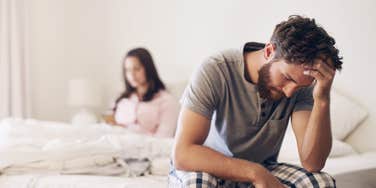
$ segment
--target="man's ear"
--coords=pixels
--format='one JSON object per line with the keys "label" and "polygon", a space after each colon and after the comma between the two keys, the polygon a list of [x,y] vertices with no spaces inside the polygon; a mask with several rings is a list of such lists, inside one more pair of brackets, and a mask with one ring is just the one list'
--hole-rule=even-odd
{"label": "man's ear", "polygon": [[271,43],[267,43],[264,48],[264,58],[268,60],[273,59],[275,54],[275,46]]}

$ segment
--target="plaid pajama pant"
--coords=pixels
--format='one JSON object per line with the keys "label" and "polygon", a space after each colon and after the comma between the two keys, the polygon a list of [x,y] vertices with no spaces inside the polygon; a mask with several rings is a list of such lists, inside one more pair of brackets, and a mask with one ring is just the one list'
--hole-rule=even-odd
{"label": "plaid pajama pant", "polygon": [[[283,163],[272,163],[264,166],[283,184],[289,188],[336,188],[335,180],[328,174],[324,172],[316,173],[311,173],[307,171],[303,168],[289,164]],[[207,173],[201,172],[190,172],[175,170],[171,164],[171,167],[168,179],[169,188],[253,188],[254,186],[250,183],[235,182],[218,178]]]}

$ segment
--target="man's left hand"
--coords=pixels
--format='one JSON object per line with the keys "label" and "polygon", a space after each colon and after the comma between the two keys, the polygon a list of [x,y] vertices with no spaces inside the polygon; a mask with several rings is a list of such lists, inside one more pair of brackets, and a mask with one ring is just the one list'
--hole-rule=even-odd
{"label": "man's left hand", "polygon": [[336,72],[334,68],[329,65],[330,62],[324,62],[323,60],[319,59],[317,60],[316,60],[312,66],[306,65],[304,67],[305,71],[304,72],[305,75],[309,75],[313,77],[316,81],[313,92],[313,97],[315,101],[324,102],[325,102],[329,101],[330,97],[330,92],[334,77]]}

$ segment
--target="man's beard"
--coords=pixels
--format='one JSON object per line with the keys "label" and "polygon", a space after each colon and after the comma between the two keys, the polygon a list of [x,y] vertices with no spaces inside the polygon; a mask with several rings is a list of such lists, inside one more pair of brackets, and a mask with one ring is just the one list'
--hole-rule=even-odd
{"label": "man's beard", "polygon": [[[262,98],[273,101],[279,100],[281,98],[285,96],[282,92],[272,88],[269,84],[270,82],[271,84],[270,74],[270,70],[272,63],[273,62],[270,62],[262,66],[258,72],[259,75],[257,85],[257,89],[261,98]],[[273,95],[272,90],[276,93],[278,93]]]}

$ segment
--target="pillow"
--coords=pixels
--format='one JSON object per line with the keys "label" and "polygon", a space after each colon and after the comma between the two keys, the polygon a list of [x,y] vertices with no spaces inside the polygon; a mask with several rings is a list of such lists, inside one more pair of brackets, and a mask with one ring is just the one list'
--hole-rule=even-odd
{"label": "pillow", "polygon": [[367,117],[367,113],[366,109],[359,105],[353,100],[337,92],[332,90],[331,95],[331,109],[332,131],[333,137],[339,140],[343,140]]}
{"label": "pillow", "polygon": [[334,139],[332,145],[332,149],[329,155],[330,159],[331,158],[339,157],[347,155],[357,154],[357,153],[350,144],[343,142],[339,140]]}
{"label": "pillow", "polygon": [[180,99],[182,94],[188,83],[187,81],[174,81],[176,82],[171,82],[166,84],[167,86],[167,91],[169,91],[175,98],[179,100]]}
{"label": "pillow", "polygon": [[[283,141],[279,155],[279,159],[278,160],[282,162],[295,162],[299,161],[299,155],[296,141],[295,136],[292,129],[290,125],[286,131],[285,137]],[[346,143],[336,139],[333,139],[332,148],[330,154],[329,153],[329,158],[341,157],[342,156],[356,154],[356,152],[352,147],[352,146]]]}

